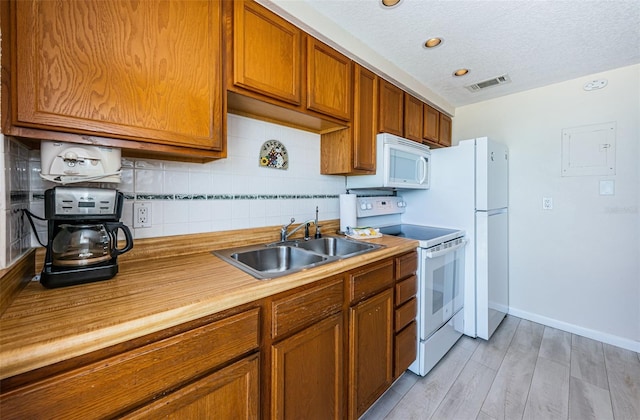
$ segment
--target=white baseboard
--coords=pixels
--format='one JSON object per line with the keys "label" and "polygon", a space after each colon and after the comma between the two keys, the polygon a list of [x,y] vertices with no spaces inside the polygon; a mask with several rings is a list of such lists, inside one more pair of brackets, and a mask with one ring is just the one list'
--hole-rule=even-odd
{"label": "white baseboard", "polygon": [[516,308],[509,307],[509,315],[524,319],[575,334],[629,350],[640,353],[640,342],[590,329],[532,313],[520,310]]}

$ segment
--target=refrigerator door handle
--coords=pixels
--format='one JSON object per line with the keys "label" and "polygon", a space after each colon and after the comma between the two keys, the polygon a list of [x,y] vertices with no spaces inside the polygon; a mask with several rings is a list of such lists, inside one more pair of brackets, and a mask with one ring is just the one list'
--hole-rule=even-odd
{"label": "refrigerator door handle", "polygon": [[486,211],[487,215],[490,216],[491,216],[499,214],[507,213],[508,209],[509,208],[501,208],[497,209],[494,209]]}

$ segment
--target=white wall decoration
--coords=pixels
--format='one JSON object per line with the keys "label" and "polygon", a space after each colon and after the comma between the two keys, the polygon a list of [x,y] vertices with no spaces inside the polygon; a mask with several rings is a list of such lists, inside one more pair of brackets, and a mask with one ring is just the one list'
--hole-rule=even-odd
{"label": "white wall decoration", "polygon": [[265,167],[284,170],[288,169],[288,162],[289,158],[287,150],[284,144],[276,140],[269,140],[264,142],[260,150],[260,166]]}

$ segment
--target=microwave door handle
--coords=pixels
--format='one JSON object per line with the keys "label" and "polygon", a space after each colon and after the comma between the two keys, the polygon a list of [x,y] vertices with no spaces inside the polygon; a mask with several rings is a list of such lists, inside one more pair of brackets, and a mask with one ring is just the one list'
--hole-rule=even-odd
{"label": "microwave door handle", "polygon": [[428,173],[428,169],[427,167],[428,163],[426,158],[421,156],[420,158],[421,166],[420,164],[422,174],[420,180],[419,179],[419,184],[423,184],[425,181],[427,177]]}

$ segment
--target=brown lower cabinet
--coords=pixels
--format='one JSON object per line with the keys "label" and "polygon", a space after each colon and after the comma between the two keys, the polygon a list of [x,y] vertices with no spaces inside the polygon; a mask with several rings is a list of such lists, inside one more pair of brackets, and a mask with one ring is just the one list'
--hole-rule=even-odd
{"label": "brown lower cabinet", "polygon": [[[208,402],[217,400],[221,397],[246,402],[247,406],[236,408],[247,413],[257,413],[257,388],[247,376],[229,386],[220,385],[228,375],[238,375],[237,367],[226,370],[217,370],[240,356],[257,352],[259,345],[259,307],[248,310],[103,359],[48,377],[43,378],[6,392],[3,382],[0,404],[3,420],[11,419],[46,418],[85,419],[119,417],[135,409],[142,410],[148,404],[153,404],[149,409],[159,409],[155,400],[167,394],[173,408],[189,407],[193,410],[210,410],[207,415],[217,417],[218,406],[208,406]],[[256,380],[258,374],[256,365],[252,376]],[[204,385],[209,389],[204,391],[196,389]],[[252,388],[252,398],[246,398]],[[230,407],[220,407],[222,413]]]}
{"label": "brown lower cabinet", "polygon": [[349,418],[355,419],[362,415],[367,409],[393,382],[393,294],[390,288],[370,298],[363,301],[350,309],[349,325],[350,335],[349,402],[350,408]]}
{"label": "brown lower cabinet", "polygon": [[123,417],[127,419],[156,419],[160,418],[175,419],[201,419],[208,418],[231,419],[249,419],[258,418],[259,408],[259,365],[257,353],[230,366],[205,377],[149,404]]}
{"label": "brown lower cabinet", "polygon": [[343,275],[316,282],[312,286],[275,296],[270,304],[271,312],[271,344],[265,353],[271,352],[270,387],[265,384],[265,394],[270,395],[270,414],[264,418],[279,419],[341,419],[343,411],[343,317],[342,312],[344,289]]}
{"label": "brown lower cabinet", "polygon": [[278,419],[342,419],[342,392],[343,327],[342,313],[338,313],[272,346],[272,379],[271,383],[272,414],[269,418]]}
{"label": "brown lower cabinet", "polygon": [[416,253],[410,252],[366,265],[295,289],[77,358],[0,381],[0,406],[2,419],[49,418],[80,419],[111,418],[330,419],[356,419],[366,411],[415,358],[416,341],[414,316]]}

